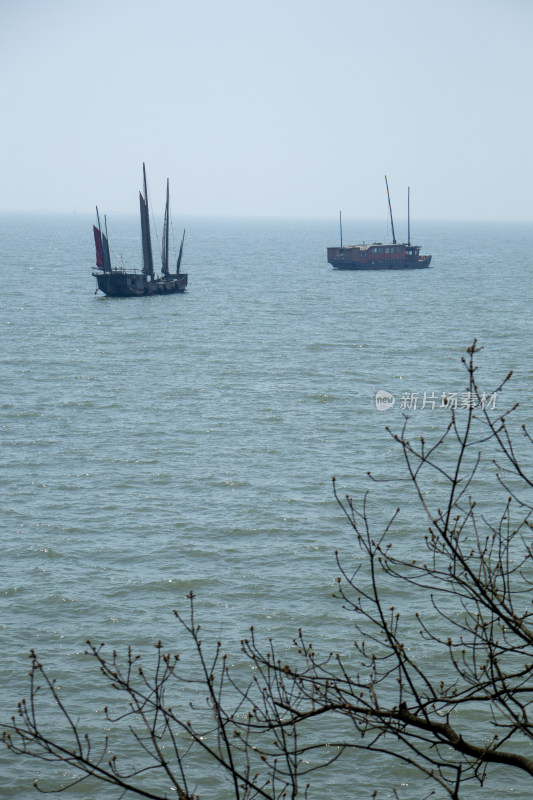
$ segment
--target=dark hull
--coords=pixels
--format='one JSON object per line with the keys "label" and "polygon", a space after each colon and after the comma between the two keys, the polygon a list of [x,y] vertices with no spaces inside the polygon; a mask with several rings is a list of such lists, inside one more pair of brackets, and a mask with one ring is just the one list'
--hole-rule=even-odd
{"label": "dark hull", "polygon": [[135,297],[159,294],[171,294],[184,292],[188,281],[187,274],[172,275],[151,280],[141,273],[130,273],[123,271],[103,271],[99,270],[92,273],[97,280],[98,289],[108,296],[119,297]]}
{"label": "dark hull", "polygon": [[360,263],[339,258],[332,258],[329,262],[335,269],[344,270],[368,271],[385,270],[389,271],[394,270],[412,270],[428,268],[431,261],[431,256],[422,256],[416,261],[403,259],[395,261],[392,260],[379,262]]}

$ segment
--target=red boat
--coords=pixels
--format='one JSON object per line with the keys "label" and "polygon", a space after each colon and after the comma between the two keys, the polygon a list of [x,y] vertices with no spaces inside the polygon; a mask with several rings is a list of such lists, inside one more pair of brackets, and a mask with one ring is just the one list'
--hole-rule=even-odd
{"label": "red boat", "polygon": [[406,269],[420,269],[429,267],[432,255],[420,255],[420,246],[412,245],[410,239],[409,190],[408,191],[408,243],[400,243],[396,241],[387,179],[385,175],[393,239],[392,243],[386,244],[378,242],[366,244],[343,246],[342,237],[342,216],[340,226],[341,236],[340,247],[333,247],[327,248],[327,260],[335,269],[352,270],[383,270]]}

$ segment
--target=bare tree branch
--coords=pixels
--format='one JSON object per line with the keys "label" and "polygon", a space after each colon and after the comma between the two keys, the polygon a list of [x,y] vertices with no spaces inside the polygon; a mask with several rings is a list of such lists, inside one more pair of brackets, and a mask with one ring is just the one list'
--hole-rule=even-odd
{"label": "bare tree branch", "polygon": [[[90,779],[114,786],[122,793],[160,800],[177,795],[180,800],[197,800],[205,789],[204,774],[226,777],[227,792],[237,800],[306,798],[319,773],[371,754],[391,758],[458,800],[472,783],[484,788],[489,770],[515,769],[529,781],[533,776],[532,740],[533,678],[532,542],[533,482],[511,434],[509,420],[518,405],[496,415],[486,399],[506,389],[511,373],[489,394],[478,386],[476,362],[480,349],[475,341],[464,360],[471,403],[466,409],[451,409],[443,433],[432,442],[409,440],[407,419],[399,433],[388,432],[404,456],[406,488],[411,487],[416,509],[406,491],[407,524],[399,507],[391,512],[386,523],[375,531],[368,492],[358,502],[349,496],[341,497],[333,478],[333,492],[358,548],[358,558],[346,560],[336,553],[339,575],[335,594],[345,612],[334,624],[346,626],[344,653],[319,654],[301,630],[288,648],[262,641],[253,628],[241,645],[243,659],[237,672],[230,669],[220,641],[203,646],[195,617],[194,594],[188,596],[188,612],[173,612],[194,664],[164,651],[161,642],[148,669],[130,647],[124,656],[88,642],[87,655],[96,663],[115,700],[104,711],[109,730],[99,738],[73,715],[36,654],[32,652],[28,700],[20,701],[17,715],[4,727],[3,740],[10,751],[69,769],[71,780],[38,787],[41,791],[62,792]],[[409,526],[409,548],[398,544],[399,525]],[[532,446],[533,439],[523,426],[521,446]],[[50,726],[50,706],[61,722]],[[120,752],[123,741],[128,740],[128,758]],[[492,478],[494,488],[487,503],[487,484]]]}

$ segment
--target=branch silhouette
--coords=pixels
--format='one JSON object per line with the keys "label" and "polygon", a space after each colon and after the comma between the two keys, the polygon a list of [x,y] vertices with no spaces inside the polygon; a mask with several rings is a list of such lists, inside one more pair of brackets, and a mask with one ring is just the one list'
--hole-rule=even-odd
{"label": "branch silhouette", "polygon": [[[322,787],[320,772],[332,776],[337,765],[365,759],[365,752],[392,759],[457,800],[462,800],[472,784],[484,787],[489,770],[507,768],[533,778],[532,740],[533,656],[531,479],[526,466],[533,440],[524,425],[520,433],[527,456],[522,456],[508,423],[517,405],[497,414],[488,399],[505,392],[511,373],[489,394],[477,382],[477,358],[481,349],[475,341],[463,359],[470,402],[464,409],[450,408],[443,433],[432,442],[408,439],[408,419],[399,433],[388,432],[403,454],[407,490],[411,486],[421,523],[408,500],[409,552],[399,545],[395,535],[402,521],[400,508],[391,511],[388,522],[374,530],[368,491],[357,501],[348,495],[341,497],[333,478],[333,493],[353,535],[357,553],[347,562],[336,552],[339,574],[335,595],[345,611],[333,624],[346,631],[344,652],[320,654],[301,630],[288,648],[263,639],[253,627],[241,645],[242,661],[230,669],[221,642],[202,643],[192,592],[188,597],[188,611],[173,613],[194,664],[165,651],[160,642],[148,669],[130,647],[124,656],[88,642],[87,652],[117,700],[104,710],[109,733],[85,726],[70,711],[37,655],[32,652],[28,698],[20,701],[17,713],[4,728],[3,741],[11,752],[69,768],[71,780],[37,784],[40,791],[66,791],[85,779],[113,785],[122,793],[161,800],[174,794],[182,800],[211,796],[213,783],[223,785],[225,796],[241,800],[307,797],[314,786]],[[42,697],[59,716],[60,724],[50,726]],[[491,471],[496,477],[488,508],[485,502]],[[127,756],[121,747],[128,739]]]}

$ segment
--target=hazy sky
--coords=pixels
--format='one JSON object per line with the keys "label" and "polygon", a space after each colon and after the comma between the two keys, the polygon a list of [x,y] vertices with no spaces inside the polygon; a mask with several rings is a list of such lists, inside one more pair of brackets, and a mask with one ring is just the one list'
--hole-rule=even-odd
{"label": "hazy sky", "polygon": [[403,216],[408,184],[412,192],[412,214],[418,219],[533,219],[533,0],[218,0],[0,0],[0,49],[2,88],[0,210],[92,211],[96,203],[107,212],[137,212],[142,162],[146,161],[153,203],[162,207],[165,177],[171,178],[173,214],[332,217],[341,209],[347,217],[382,218],[386,212],[384,173],[388,175],[396,215]]}

